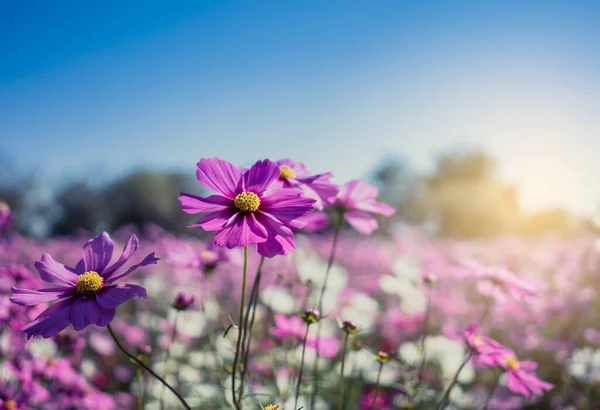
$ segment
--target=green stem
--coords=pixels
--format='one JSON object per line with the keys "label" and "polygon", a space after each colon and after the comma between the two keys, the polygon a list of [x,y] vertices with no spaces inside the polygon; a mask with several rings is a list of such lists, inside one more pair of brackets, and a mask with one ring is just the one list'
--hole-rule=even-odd
{"label": "green stem", "polygon": [[441,410],[450,396],[451,391],[456,384],[459,376],[461,372],[466,365],[472,357],[472,353],[470,350],[465,359],[457,371],[451,383],[449,384],[435,410]]}
{"label": "green stem", "polygon": [[[318,307],[320,315],[323,315],[323,302],[329,275],[334,261],[337,244],[343,220],[343,213],[339,213],[339,219],[334,231],[332,246],[329,257],[326,271],[322,288],[320,294]],[[316,340],[316,356],[313,368],[313,386],[310,403],[310,408],[313,409],[318,391],[317,375],[318,371],[318,364],[320,356],[320,337],[322,326],[321,320],[319,321],[317,329]]]}
{"label": "green stem", "polygon": [[293,409],[297,409],[298,399],[299,397],[300,387],[302,379],[304,367],[304,362],[306,346],[309,329],[310,324],[308,323],[307,322],[306,331],[303,340],[303,346],[302,350],[300,367],[296,389],[294,406]]}
{"label": "green stem", "polygon": [[344,341],[341,360],[341,369],[339,389],[338,410],[343,410],[344,396],[344,374],[345,360],[347,348],[347,345],[349,337],[349,333],[345,333]]}
{"label": "green stem", "polygon": [[137,395],[138,395],[137,406],[138,410],[143,410],[144,403],[143,402],[143,393],[142,368],[138,366],[136,377],[137,382],[138,386],[138,390]]}
{"label": "green stem", "polygon": [[375,392],[373,398],[371,409],[372,410],[374,410],[376,405],[377,400],[380,388],[380,379],[382,371],[383,365],[382,361],[380,364],[379,369],[376,381]]}
{"label": "green stem", "polygon": [[502,372],[498,372],[498,373],[495,380],[493,385],[487,397],[483,407],[483,410],[487,410],[491,400],[499,383],[500,378],[502,374]]}
{"label": "green stem", "polygon": [[[246,294],[247,271],[248,261],[248,246],[244,246],[244,258],[243,273],[242,290],[241,301],[239,313],[239,329],[235,354],[232,371],[232,397],[233,403],[237,410],[241,410],[241,404],[236,399],[236,380],[235,376],[237,371],[237,366],[239,358],[242,339],[244,331],[243,320],[244,322],[244,309]],[[240,397],[242,396],[243,392],[240,392]]]}
{"label": "green stem", "polygon": [[148,372],[170,390],[174,394],[175,394],[182,404],[187,410],[191,410],[191,407],[187,403],[183,397],[161,377],[150,368],[137,358],[133,355],[125,350],[116,336],[109,323],[107,328],[111,336],[120,350],[132,360],[141,367]]}
{"label": "green stem", "polygon": [[[170,349],[175,340],[176,336],[177,327],[177,323],[179,315],[179,310],[176,310],[171,337],[169,344],[166,350],[164,362],[164,372],[165,378],[167,373],[166,367],[167,369],[167,365],[170,355]],[[164,392],[164,384],[161,389],[160,396],[160,409],[163,410],[164,408],[164,402],[163,398]]]}
{"label": "green stem", "polygon": [[[240,394],[239,399],[241,402],[244,382],[247,371],[247,366],[249,358],[249,354],[251,345],[251,335],[254,324],[259,291],[262,274],[262,268],[266,257],[262,256],[259,265],[250,296],[250,301],[247,308],[244,323],[244,331],[242,343],[242,346],[245,346],[244,350],[243,363],[241,372],[240,389]],[[252,309],[251,317],[250,315],[251,307]],[[245,342],[247,337],[247,343]]]}

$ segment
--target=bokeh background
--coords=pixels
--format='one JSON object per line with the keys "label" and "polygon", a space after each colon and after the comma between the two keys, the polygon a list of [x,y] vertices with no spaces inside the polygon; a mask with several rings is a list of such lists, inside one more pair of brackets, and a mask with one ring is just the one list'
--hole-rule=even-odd
{"label": "bokeh background", "polygon": [[196,160],[215,155],[245,166],[266,157],[276,160],[287,156],[306,163],[314,173],[333,171],[337,183],[363,177],[380,186],[383,198],[400,210],[390,223],[421,224],[437,234],[456,236],[487,236],[510,232],[537,236],[550,230],[569,235],[590,229],[600,196],[598,153],[600,149],[600,46],[599,3],[579,1],[455,1],[441,2],[263,1],[259,2],[197,1],[158,2],[149,0],[122,2],[0,2],[0,196],[16,211],[18,231],[37,236],[71,233],[81,228],[96,231],[131,223],[141,226],[149,222],[174,231],[183,231],[187,220],[178,207],[177,192],[199,190],[193,178]]}

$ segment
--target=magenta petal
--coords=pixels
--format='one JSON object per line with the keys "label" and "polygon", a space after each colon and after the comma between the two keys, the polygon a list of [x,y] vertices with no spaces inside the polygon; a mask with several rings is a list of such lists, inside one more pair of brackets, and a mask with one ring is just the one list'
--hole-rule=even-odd
{"label": "magenta petal", "polygon": [[111,260],[114,249],[114,243],[107,233],[104,232],[95,238],[89,241],[85,244],[83,249],[84,253],[83,259],[84,261],[84,267],[85,271],[94,271],[98,273],[102,273]]}
{"label": "magenta petal", "polygon": [[35,320],[22,328],[22,331],[26,333],[28,339],[37,335],[47,338],[54,336],[67,327],[69,323],[69,319],[72,303],[72,299],[67,299],[54,304],[41,313]]}
{"label": "magenta petal", "polygon": [[373,213],[381,214],[385,216],[390,216],[395,213],[395,209],[387,204],[376,201],[372,199],[370,200],[365,200],[354,204],[355,209]]}
{"label": "magenta petal", "polygon": [[256,219],[254,214],[252,213],[245,214],[240,212],[231,220],[229,224],[216,233],[214,240],[215,245],[225,246],[231,249],[238,246],[244,246],[265,241],[267,238],[267,231]]}
{"label": "magenta petal", "polygon": [[69,270],[62,264],[57,262],[48,254],[43,254],[41,261],[35,263],[34,265],[40,274],[41,279],[47,282],[63,287],[68,287],[70,288],[76,285],[77,279],[77,275],[73,272]]}
{"label": "magenta petal", "polygon": [[141,262],[132,266],[123,273],[118,275],[107,278],[106,284],[115,282],[115,281],[128,275],[136,269],[140,267],[146,266],[150,264],[157,264],[159,258],[156,258],[154,252],[150,253]]}
{"label": "magenta petal", "polygon": [[181,193],[181,196],[177,198],[181,203],[181,208],[185,213],[192,214],[207,212],[219,211],[232,207],[233,203],[231,199],[217,195],[213,195],[205,198],[185,193]]}
{"label": "magenta petal", "polygon": [[243,176],[243,187],[239,187],[244,190],[260,194],[266,190],[272,182],[279,178],[280,172],[279,166],[275,163],[266,159],[261,161],[257,161]]}
{"label": "magenta petal", "polygon": [[140,286],[129,284],[120,284],[106,287],[96,294],[96,302],[102,307],[106,309],[114,309],[123,303],[124,303],[135,296],[143,298],[147,297],[146,290]]}
{"label": "magenta petal", "polygon": [[507,386],[512,392],[516,393],[521,394],[527,398],[531,397],[531,392],[523,382],[517,373],[513,371],[507,371]]}
{"label": "magenta petal", "polygon": [[295,249],[295,242],[292,230],[265,214],[259,213],[257,217],[260,223],[266,228],[268,235],[267,240],[261,243],[257,244],[257,250],[260,255],[271,258],[278,255],[283,255],[285,256]]}
{"label": "magenta petal", "polygon": [[261,209],[259,212],[268,214],[274,217],[282,224],[292,229],[300,229],[306,225],[308,216],[313,210],[314,199],[302,197],[299,191],[288,189],[282,189],[267,193],[263,196],[264,200],[261,204]]}
{"label": "magenta petal", "polygon": [[112,265],[105,269],[101,274],[105,278],[107,278],[118,269],[126,263],[137,250],[139,246],[139,240],[135,234],[133,234],[125,245],[121,255],[117,261]]}
{"label": "magenta petal", "polygon": [[12,294],[10,297],[10,301],[22,306],[32,306],[51,301],[64,298],[70,296],[70,294],[66,292],[64,288],[57,288],[38,290],[40,291],[11,287]]}
{"label": "magenta petal", "polygon": [[96,301],[94,297],[80,297],[72,306],[69,318],[75,330],[79,331],[91,324],[95,324],[99,326],[106,326],[114,318],[115,310],[113,309],[106,309],[100,306]]}
{"label": "magenta petal", "polygon": [[214,231],[222,229],[226,225],[230,222],[230,220],[239,212],[232,208],[230,209],[226,209],[222,211],[213,212],[203,216],[195,224],[188,226],[188,228],[201,227],[206,231]]}
{"label": "magenta petal", "polygon": [[325,174],[321,174],[313,177],[303,178],[297,178],[300,183],[300,187],[303,191],[305,197],[312,198],[316,200],[314,207],[319,210],[323,209],[325,204],[333,204],[339,191],[339,187],[328,180],[331,176],[330,172]]}
{"label": "magenta petal", "polygon": [[220,193],[229,198],[234,198],[236,194],[236,188],[241,179],[241,172],[232,164],[219,158],[202,158],[197,164],[197,170],[196,175],[199,182],[204,186],[212,191]]}
{"label": "magenta petal", "polygon": [[377,230],[378,226],[376,219],[369,214],[365,212],[361,211],[349,211],[344,214],[344,219],[355,229],[362,234],[368,235]]}
{"label": "magenta petal", "polygon": [[354,202],[359,202],[368,199],[372,199],[378,196],[378,188],[369,184],[364,181],[360,180],[352,180],[343,185],[340,189],[340,196]]}

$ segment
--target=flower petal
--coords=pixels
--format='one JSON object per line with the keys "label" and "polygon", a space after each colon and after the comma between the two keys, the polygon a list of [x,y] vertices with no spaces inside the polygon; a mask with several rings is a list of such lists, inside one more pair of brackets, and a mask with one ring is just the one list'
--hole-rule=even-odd
{"label": "flower petal", "polygon": [[381,214],[385,216],[390,216],[395,213],[395,209],[387,204],[379,202],[373,199],[369,199],[371,200],[366,200],[355,203],[354,208],[360,210],[373,213]]}
{"label": "flower petal", "polygon": [[41,261],[35,263],[34,266],[38,271],[42,280],[62,287],[68,287],[70,288],[76,285],[77,279],[77,275],[62,264],[57,262],[48,254],[43,254]]}
{"label": "flower petal", "polygon": [[368,213],[361,211],[349,211],[344,214],[344,219],[355,229],[362,234],[368,235],[375,231],[378,227],[378,223],[376,219]]}
{"label": "flower petal", "polygon": [[83,257],[84,263],[85,271],[94,271],[98,273],[102,273],[111,260],[114,249],[114,243],[106,231],[85,244],[83,249],[84,253]]}
{"label": "flower petal", "polygon": [[119,284],[113,286],[113,285],[106,287],[96,294],[96,302],[102,307],[106,309],[114,309],[123,303],[136,296],[143,298],[147,297],[146,290],[140,286],[129,284]]}
{"label": "flower petal", "polygon": [[372,199],[378,196],[378,188],[369,184],[362,180],[352,180],[340,187],[340,196],[345,199],[349,200],[353,202],[357,202],[362,201],[368,199]]}
{"label": "flower petal", "polygon": [[226,209],[222,211],[213,212],[203,216],[194,224],[188,226],[188,228],[202,227],[206,231],[214,231],[219,230],[229,223],[234,216],[239,212],[234,209]]}
{"label": "flower petal", "polygon": [[236,194],[236,189],[241,179],[241,174],[237,167],[227,161],[217,158],[202,158],[197,164],[197,168],[196,175],[199,182],[204,186],[212,191],[220,193],[229,198],[234,198]]}
{"label": "flower petal", "polygon": [[275,163],[267,159],[261,161],[257,161],[243,176],[243,187],[241,187],[244,191],[248,191],[260,194],[266,190],[272,182],[279,178],[280,172],[279,166]]}
{"label": "flower petal", "polygon": [[155,257],[155,253],[153,252],[147,255],[141,262],[132,266],[123,273],[118,275],[107,278],[106,284],[114,283],[115,281],[128,275],[136,269],[140,267],[146,266],[150,264],[156,264],[160,259]]}
{"label": "flower petal", "polygon": [[22,328],[21,330],[26,333],[28,339],[37,335],[47,338],[54,336],[68,326],[70,313],[73,302],[73,299],[67,299],[54,304],[45,310],[32,322]]}
{"label": "flower petal", "polygon": [[10,297],[10,301],[22,306],[32,306],[51,301],[65,298],[71,296],[71,294],[63,288],[53,288],[38,290],[40,291],[11,287],[12,294]]}
{"label": "flower petal", "polygon": [[137,250],[139,246],[139,240],[135,234],[133,234],[125,245],[121,255],[117,261],[112,265],[105,269],[101,274],[105,279],[109,277],[118,269],[126,263]]}
{"label": "flower petal", "polygon": [[299,178],[296,180],[300,183],[300,187],[304,193],[304,197],[312,198],[316,200],[314,207],[319,210],[323,210],[324,205],[334,203],[337,195],[339,192],[339,186],[329,181],[332,176],[331,173],[326,173],[304,178]]}
{"label": "flower petal", "polygon": [[231,199],[218,195],[213,195],[205,198],[186,193],[181,193],[181,196],[177,198],[181,203],[181,208],[185,213],[192,214],[207,212],[220,211],[232,207],[233,203]]}
{"label": "flower petal", "polygon": [[239,212],[226,226],[216,233],[214,240],[215,245],[226,246],[230,249],[239,246],[245,246],[256,243],[263,242],[267,239],[267,230],[259,223],[258,223],[253,213],[246,214],[241,212]]}
{"label": "flower petal", "polygon": [[266,214],[262,213],[257,213],[257,220],[266,228],[268,236],[266,241],[257,244],[257,250],[260,255],[271,258],[277,255],[287,255],[295,249],[295,243],[294,236],[291,230]]}
{"label": "flower petal", "polygon": [[93,297],[79,297],[72,306],[69,318],[75,330],[79,331],[91,324],[95,324],[99,326],[106,326],[114,317],[115,313],[115,309],[106,309],[99,305]]}
{"label": "flower petal", "polygon": [[289,189],[279,189],[265,194],[261,203],[261,207],[258,213],[265,213],[271,215],[284,225],[292,229],[299,229],[305,226],[307,222],[308,216],[313,210],[314,199],[302,197],[300,191]]}

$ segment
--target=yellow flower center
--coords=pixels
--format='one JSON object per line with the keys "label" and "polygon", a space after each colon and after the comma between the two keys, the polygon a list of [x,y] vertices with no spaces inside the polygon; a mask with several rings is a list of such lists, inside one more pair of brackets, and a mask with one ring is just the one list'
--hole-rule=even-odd
{"label": "yellow flower center", "polygon": [[18,407],[17,403],[13,400],[8,400],[4,402],[4,406],[9,409],[17,408]]}
{"label": "yellow flower center", "polygon": [[263,409],[266,410],[280,410],[280,406],[279,405],[275,405],[271,404],[267,406]]}
{"label": "yellow flower center", "polygon": [[295,172],[289,167],[284,165],[282,166],[280,166],[280,179],[284,180],[290,178],[295,178],[296,176]]}
{"label": "yellow flower center", "polygon": [[514,357],[510,356],[506,356],[506,361],[509,367],[513,370],[518,370],[520,366],[520,364],[518,360]]}
{"label": "yellow flower center", "polygon": [[478,336],[477,336],[473,338],[473,344],[477,345],[479,346],[484,344],[483,340]]}
{"label": "yellow flower center", "polygon": [[76,287],[77,292],[80,294],[85,295],[98,291],[102,287],[103,283],[103,279],[97,272],[93,271],[88,271],[78,276]]}
{"label": "yellow flower center", "polygon": [[234,202],[234,206],[238,209],[243,212],[255,212],[259,208],[261,201],[257,194],[250,192],[243,192],[235,196]]}

